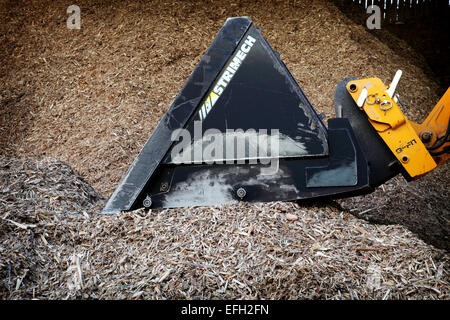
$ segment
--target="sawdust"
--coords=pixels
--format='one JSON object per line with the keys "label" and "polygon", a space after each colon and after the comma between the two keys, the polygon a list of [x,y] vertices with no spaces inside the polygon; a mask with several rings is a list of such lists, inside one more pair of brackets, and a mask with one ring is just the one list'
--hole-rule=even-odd
{"label": "sawdust", "polygon": [[[399,177],[383,187],[391,193],[379,190],[374,195],[342,201],[342,210],[326,204],[302,207],[289,203],[194,208],[146,213],[142,211],[111,216],[100,216],[97,211],[103,204],[84,177],[106,198],[113,190],[198,62],[227,17],[246,15],[263,28],[263,34],[277,51],[317,111],[333,117],[333,93],[338,82],[349,76],[376,76],[388,83],[397,69],[404,70],[398,90],[411,120],[422,120],[443,93],[416,52],[406,59],[404,53],[410,49],[405,42],[395,38],[403,53],[401,57],[361,26],[356,25],[326,0],[306,1],[210,1],[206,2],[86,1],[81,4],[81,30],[68,30],[66,24],[68,1],[1,1],[0,8],[3,22],[0,26],[0,142],[2,190],[9,188],[0,199],[0,293],[2,298],[253,298],[419,299],[448,299],[448,254],[424,242],[448,249],[448,171],[446,165],[411,186]],[[397,225],[373,225],[353,216],[350,212],[382,222],[403,224],[412,231]],[[431,224],[432,233],[407,214],[412,210]],[[33,190],[35,197],[13,198],[25,190]],[[62,191],[48,173],[61,176]],[[45,160],[47,155],[68,163],[74,172],[59,161]],[[299,220],[287,221],[285,213],[295,214]],[[37,158],[41,160],[20,160],[11,158]],[[40,178],[42,183],[30,183]]]}

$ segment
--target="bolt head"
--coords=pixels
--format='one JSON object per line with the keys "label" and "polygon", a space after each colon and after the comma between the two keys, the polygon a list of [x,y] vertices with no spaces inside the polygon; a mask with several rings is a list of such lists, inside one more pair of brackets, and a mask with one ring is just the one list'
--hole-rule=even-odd
{"label": "bolt head", "polygon": [[420,137],[422,141],[422,142],[426,143],[431,141],[432,136],[432,132],[426,131],[424,132],[420,135]]}
{"label": "bolt head", "polygon": [[241,188],[238,189],[236,193],[237,193],[237,196],[242,199],[243,198],[244,198],[246,194],[246,190],[245,189],[241,187]]}
{"label": "bolt head", "polygon": [[403,155],[401,156],[401,160],[403,163],[407,163],[409,161],[409,157],[407,155]]}
{"label": "bolt head", "polygon": [[166,182],[165,182],[161,184],[160,189],[160,190],[165,192],[166,191],[169,189],[169,184]]}
{"label": "bolt head", "polygon": [[150,196],[147,196],[143,201],[143,206],[146,208],[150,208],[152,204],[152,200],[151,200]]}

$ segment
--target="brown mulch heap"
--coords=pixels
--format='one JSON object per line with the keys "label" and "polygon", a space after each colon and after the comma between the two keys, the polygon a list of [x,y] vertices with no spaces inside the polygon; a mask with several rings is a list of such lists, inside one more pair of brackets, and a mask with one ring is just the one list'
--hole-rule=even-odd
{"label": "brown mulch heap", "polygon": [[[388,84],[397,69],[404,70],[398,90],[410,118],[420,120],[430,111],[442,93],[436,81],[427,77],[423,71],[425,65],[418,54],[409,49],[411,55],[407,59],[398,55],[374,36],[363,26],[356,25],[332,4],[324,0],[288,2],[267,0],[254,3],[250,1],[180,1],[174,2],[152,1],[84,1],[81,5],[81,30],[69,30],[66,26],[66,10],[72,1],[27,1],[19,2],[1,1],[0,48],[0,153],[21,157],[33,155],[54,157],[67,162],[83,176],[87,177],[100,193],[109,195],[142,147],[225,21],[227,17],[246,15],[263,28],[263,34],[281,57],[317,111],[323,112],[329,117],[334,116],[333,97],[336,85],[346,77],[378,76]],[[409,48],[404,41],[393,38],[396,43],[407,52]]]}
{"label": "brown mulch heap", "polygon": [[450,250],[450,194],[448,188],[448,176],[446,168],[439,168],[420,179],[409,183],[400,176],[394,178],[378,188],[371,194],[364,196],[350,198],[342,200],[338,200],[342,210],[347,210],[351,213],[370,222],[390,224],[401,224],[418,235],[421,239],[438,247]]}
{"label": "brown mulch heap", "polygon": [[85,1],[81,2],[81,30],[66,29],[66,10],[72,1],[0,1],[0,225],[0,299],[27,298],[242,298],[413,299],[449,299],[448,282],[449,217],[448,164],[421,179],[408,185],[401,177],[395,178],[368,196],[306,206],[289,203],[226,206],[129,213],[105,216],[98,214],[105,198],[109,196],[208,47],[227,17],[246,15],[263,28],[263,34],[277,51],[317,111],[334,117],[333,95],[336,85],[347,76],[376,76],[388,83],[397,69],[404,70],[398,90],[410,119],[420,122],[443,93],[422,57],[397,38],[391,38],[402,51],[402,56],[380,41],[363,26],[356,25],[328,1],[178,1]]}
{"label": "brown mulch heap", "polygon": [[48,159],[36,161],[5,158],[0,160],[0,213],[0,297],[9,299],[22,298],[33,298],[170,299],[348,299],[449,299],[449,256],[443,251],[426,244],[402,226],[371,225],[348,213],[324,207],[311,206],[306,209],[292,203],[277,203],[254,205],[243,204],[215,207],[151,211],[147,213],[142,210],[116,215],[99,215],[99,209],[104,203],[86,180],[75,174],[64,162]]}

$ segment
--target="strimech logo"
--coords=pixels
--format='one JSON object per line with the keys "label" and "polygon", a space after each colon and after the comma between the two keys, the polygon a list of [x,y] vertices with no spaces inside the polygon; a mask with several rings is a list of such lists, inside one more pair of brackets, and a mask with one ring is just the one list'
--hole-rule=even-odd
{"label": "strimech logo", "polygon": [[200,118],[200,120],[204,120],[231,80],[234,75],[237,71],[249,52],[256,41],[257,40],[248,34],[244,42],[232,57],[217,81],[213,85],[213,90],[211,91],[202,105],[198,113]]}

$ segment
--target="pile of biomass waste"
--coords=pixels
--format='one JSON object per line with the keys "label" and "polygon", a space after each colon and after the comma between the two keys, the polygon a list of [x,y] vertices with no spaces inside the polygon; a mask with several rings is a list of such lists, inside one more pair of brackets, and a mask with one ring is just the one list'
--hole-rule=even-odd
{"label": "pile of biomass waste", "polygon": [[423,58],[399,38],[391,38],[404,53],[399,55],[362,26],[351,21],[330,2],[324,0],[291,2],[260,1],[257,5],[247,1],[213,1],[207,6],[193,1],[170,2],[154,1],[88,1],[81,4],[81,30],[71,30],[66,27],[67,3],[37,1],[0,2],[0,12],[4,20],[0,27],[0,143],[0,299],[94,298],[107,299],[399,299],[449,299],[449,218],[448,166],[443,166],[418,181],[407,183],[401,176],[391,180],[371,195],[332,202],[245,204],[134,212],[101,216],[101,208],[176,96],[227,17],[247,15],[262,28],[263,34],[281,57],[317,111],[334,117],[333,95],[336,85],[347,76],[378,77],[388,84],[397,69],[404,70],[398,89],[409,119],[420,122],[444,93]]}

